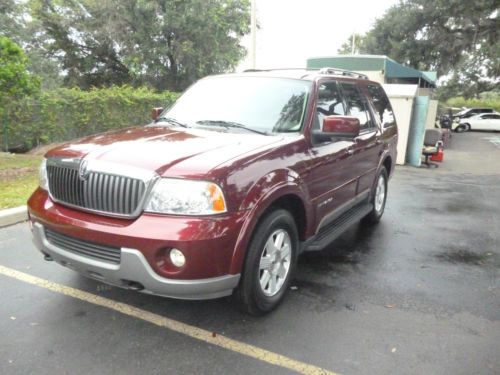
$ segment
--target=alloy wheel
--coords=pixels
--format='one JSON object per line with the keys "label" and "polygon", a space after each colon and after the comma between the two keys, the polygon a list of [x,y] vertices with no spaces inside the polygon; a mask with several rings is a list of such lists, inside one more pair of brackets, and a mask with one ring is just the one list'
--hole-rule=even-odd
{"label": "alloy wheel", "polygon": [[259,265],[259,281],[261,289],[264,295],[270,297],[276,295],[284,285],[290,270],[292,255],[291,240],[288,232],[283,229],[278,229],[269,236],[264,246]]}

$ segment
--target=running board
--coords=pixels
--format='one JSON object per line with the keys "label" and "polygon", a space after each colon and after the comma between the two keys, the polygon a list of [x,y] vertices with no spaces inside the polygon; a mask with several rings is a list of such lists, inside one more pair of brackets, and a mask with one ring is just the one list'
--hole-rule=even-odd
{"label": "running board", "polygon": [[320,231],[313,237],[309,240],[303,243],[303,251],[318,251],[324,249],[342,234],[351,226],[359,221],[372,211],[374,204],[362,202],[364,203],[359,204],[340,216],[328,225],[320,229]]}

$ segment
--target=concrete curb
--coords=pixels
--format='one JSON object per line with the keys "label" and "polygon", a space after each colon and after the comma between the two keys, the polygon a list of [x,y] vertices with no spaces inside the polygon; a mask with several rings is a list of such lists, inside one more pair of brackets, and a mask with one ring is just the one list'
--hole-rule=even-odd
{"label": "concrete curb", "polygon": [[0,210],[0,228],[11,225],[28,220],[27,210],[27,206],[20,206],[18,207],[2,210]]}

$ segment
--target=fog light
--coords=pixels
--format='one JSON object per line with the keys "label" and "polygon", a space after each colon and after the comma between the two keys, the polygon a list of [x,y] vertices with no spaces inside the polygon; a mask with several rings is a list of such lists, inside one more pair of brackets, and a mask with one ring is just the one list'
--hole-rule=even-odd
{"label": "fog light", "polygon": [[173,264],[177,267],[181,267],[184,266],[185,262],[185,257],[181,251],[177,249],[173,248],[170,252],[170,259]]}

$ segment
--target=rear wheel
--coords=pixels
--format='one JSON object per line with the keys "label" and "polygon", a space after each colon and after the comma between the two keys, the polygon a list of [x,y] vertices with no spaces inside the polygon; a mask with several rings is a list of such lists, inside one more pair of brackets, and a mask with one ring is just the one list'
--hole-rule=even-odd
{"label": "rear wheel", "polygon": [[456,129],[456,132],[460,133],[463,132],[469,131],[471,128],[470,124],[466,123],[462,123],[464,124],[460,124]]}
{"label": "rear wheel", "polygon": [[387,172],[385,167],[382,167],[377,177],[375,185],[372,192],[372,197],[371,202],[373,205],[373,209],[363,220],[370,223],[377,223],[380,221],[385,209],[385,207],[387,196],[387,187],[388,177]]}
{"label": "rear wheel", "polygon": [[264,217],[258,225],[248,248],[241,280],[235,295],[241,308],[252,315],[261,315],[271,311],[279,305],[288,289],[293,276],[299,244],[297,230],[294,219],[288,211],[281,209],[277,209]]}

